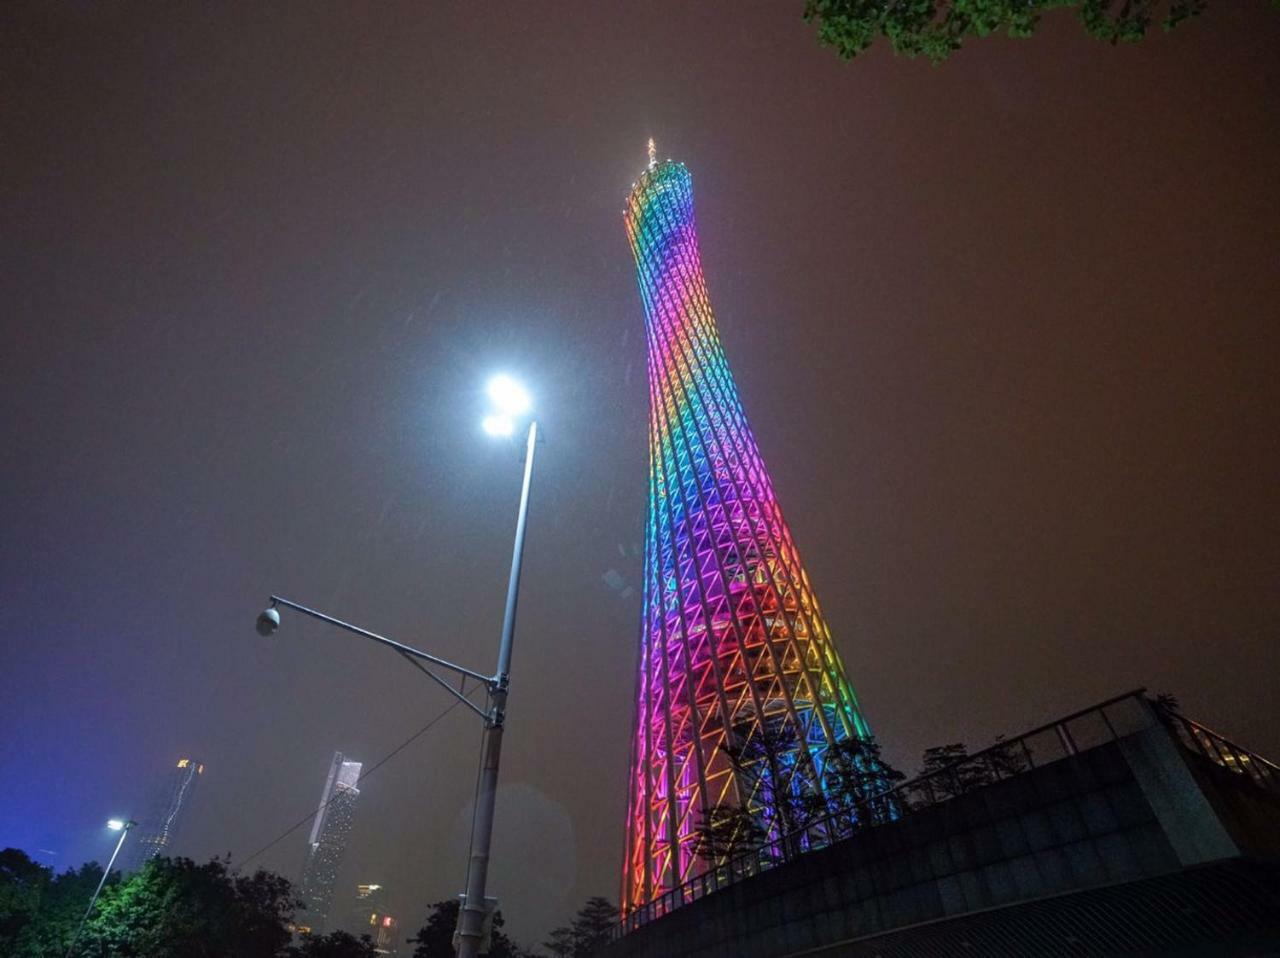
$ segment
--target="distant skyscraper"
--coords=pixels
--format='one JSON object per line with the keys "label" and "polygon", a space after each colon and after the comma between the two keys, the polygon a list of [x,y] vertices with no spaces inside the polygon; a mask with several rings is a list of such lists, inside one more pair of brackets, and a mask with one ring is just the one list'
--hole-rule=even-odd
{"label": "distant skyscraper", "polygon": [[133,845],[130,856],[122,867],[122,871],[135,871],[141,868],[147,860],[158,855],[172,855],[179,824],[190,801],[196,785],[204,770],[204,764],[186,757],[179,759],[160,788],[150,811],[141,823],[140,835]]}
{"label": "distant skyscraper", "polygon": [[[746,812],[774,842],[786,827],[789,797],[821,791],[828,749],[849,739],[868,739],[870,734],[772,486],[722,347],[700,262],[690,173],[682,163],[658,162],[651,143],[649,166],[628,196],[624,218],[636,265],[646,320],[649,390],[649,488],[641,644],[630,780],[622,906],[628,912],[699,876],[713,866],[698,854],[698,828],[720,810]],[[771,355],[775,390],[806,374],[797,356]],[[731,759],[735,753],[756,755],[749,764]]]}
{"label": "distant skyscraper", "polygon": [[396,918],[388,912],[386,889],[382,885],[369,883],[357,885],[355,900],[350,912],[345,930],[356,936],[366,935],[370,937],[378,954],[392,956],[396,955],[396,940],[398,925]]}
{"label": "distant skyscraper", "polygon": [[323,933],[327,921],[339,869],[354,819],[355,802],[359,795],[358,782],[362,766],[360,762],[347,761],[341,752],[335,752],[309,839],[307,856],[299,894],[308,909],[299,916],[300,925],[315,934]]}

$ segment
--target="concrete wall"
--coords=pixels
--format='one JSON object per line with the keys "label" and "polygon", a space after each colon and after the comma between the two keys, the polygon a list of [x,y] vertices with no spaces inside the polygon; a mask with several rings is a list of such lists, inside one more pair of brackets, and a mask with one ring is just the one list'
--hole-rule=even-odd
{"label": "concrete wall", "polygon": [[[1236,779],[1211,782],[1225,796],[1211,802],[1181,751],[1161,728],[1150,728],[920,811],[751,878],[678,909],[622,938],[605,951],[606,958],[774,958],[886,931],[1069,892],[1173,873],[1190,865],[1238,856],[1241,847],[1217,811],[1228,806],[1255,833],[1268,813],[1231,797],[1240,784]],[[1268,819],[1273,833],[1280,816]]]}

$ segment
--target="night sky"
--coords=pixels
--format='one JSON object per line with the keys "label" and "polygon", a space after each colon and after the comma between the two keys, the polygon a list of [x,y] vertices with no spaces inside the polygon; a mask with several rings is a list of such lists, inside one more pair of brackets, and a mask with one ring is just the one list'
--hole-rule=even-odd
{"label": "night sky", "polygon": [[[139,813],[156,781],[180,754],[208,763],[177,851],[240,860],[314,808],[334,749],[371,764],[440,712],[449,699],[393,653],[295,616],[269,641],[252,624],[271,590],[488,671],[496,650],[519,481],[519,450],[480,434],[484,378],[501,369],[527,378],[546,429],[534,489],[492,881],[516,938],[532,942],[593,894],[617,897],[639,613],[638,586],[646,474],[643,316],[620,214],[650,137],[692,171],[711,301],[757,437],[854,685],[890,760],[913,772],[923,747],[960,739],[977,746],[1141,685],[1178,694],[1187,713],[1264,754],[1280,755],[1278,449],[1280,266],[1280,14],[1262,0],[1215,1],[1203,19],[1130,48],[1101,45],[1060,11],[1032,41],[977,41],[939,68],[876,51],[848,65],[818,45],[798,0],[727,4],[132,4],[35,0],[0,12],[0,309],[5,331],[0,357],[0,839],[61,867],[109,854],[108,814]],[[342,882],[382,882],[408,924],[461,887],[479,724],[458,708],[365,782]],[[254,862],[298,877],[306,826]]]}

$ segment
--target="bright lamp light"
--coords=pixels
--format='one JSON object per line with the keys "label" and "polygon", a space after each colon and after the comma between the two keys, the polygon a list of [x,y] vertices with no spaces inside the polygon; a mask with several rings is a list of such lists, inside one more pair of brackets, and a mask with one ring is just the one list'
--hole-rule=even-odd
{"label": "bright lamp light", "polygon": [[125,821],[118,819],[112,819],[107,822],[108,828],[114,831],[121,831],[125,826]]}
{"label": "bright lamp light", "polygon": [[494,414],[485,417],[482,422],[482,427],[488,435],[498,437],[511,436],[514,431],[514,422],[506,416]]}
{"label": "bright lamp light", "polygon": [[510,417],[524,415],[531,407],[531,398],[525,387],[508,375],[497,375],[489,381],[487,391],[490,398],[500,412]]}

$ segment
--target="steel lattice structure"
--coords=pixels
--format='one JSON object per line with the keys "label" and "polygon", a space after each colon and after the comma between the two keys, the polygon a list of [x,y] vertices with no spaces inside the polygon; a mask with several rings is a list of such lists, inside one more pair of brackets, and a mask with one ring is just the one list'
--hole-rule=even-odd
{"label": "steel lattice structure", "polygon": [[[766,779],[787,784],[801,771],[808,782],[819,781],[827,747],[846,738],[870,736],[778,502],[745,414],[718,335],[700,263],[690,175],[683,163],[655,162],[651,143],[649,167],[630,192],[624,215],[646,315],[650,401],[649,443],[650,463],[641,654],[637,674],[637,712],[632,748],[622,902],[625,913],[698,875],[710,866],[695,853],[697,827],[717,808],[748,808],[776,835],[780,818],[769,808],[780,788],[760,785]],[[763,744],[769,774],[746,776],[725,750],[751,744]]]}

